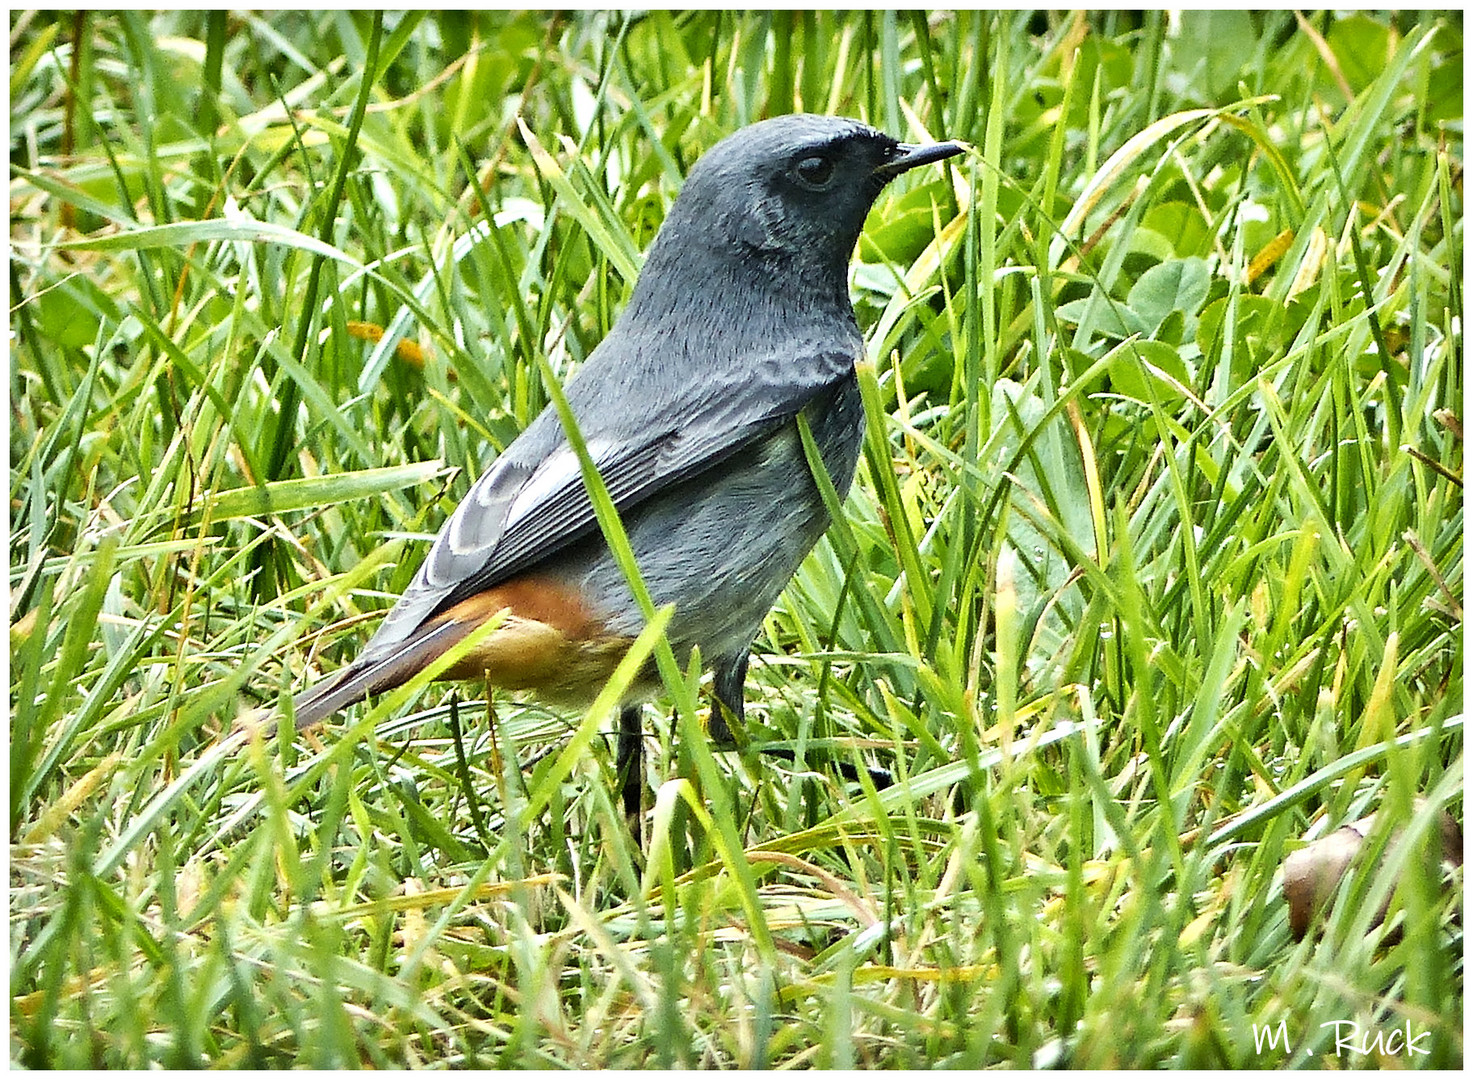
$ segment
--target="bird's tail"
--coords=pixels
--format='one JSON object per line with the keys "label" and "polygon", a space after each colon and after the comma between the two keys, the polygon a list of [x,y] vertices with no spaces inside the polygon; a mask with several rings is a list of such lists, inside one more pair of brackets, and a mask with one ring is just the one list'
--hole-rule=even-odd
{"label": "bird's tail", "polygon": [[398,645],[389,654],[365,662],[361,657],[338,673],[313,685],[293,699],[296,730],[304,730],[370,695],[393,689],[407,681],[473,629],[475,625],[456,622],[442,622],[429,625]]}
{"label": "bird's tail", "polygon": [[313,685],[293,699],[296,730],[303,730],[317,724],[338,711],[360,700],[376,689],[371,668],[359,669],[352,666]]}

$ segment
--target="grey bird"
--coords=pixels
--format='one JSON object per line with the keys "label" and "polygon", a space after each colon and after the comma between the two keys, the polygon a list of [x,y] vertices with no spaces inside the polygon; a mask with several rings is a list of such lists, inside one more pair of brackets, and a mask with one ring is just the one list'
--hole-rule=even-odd
{"label": "grey bird", "polygon": [[[853,479],[865,423],[855,369],[864,348],[848,293],[847,268],[870,206],[888,182],[905,171],[964,152],[956,141],[910,146],[853,119],[790,114],[753,124],[719,142],[695,164],[653,243],[626,310],[566,386],[567,401],[620,517],[654,603],[675,605],[667,637],[682,664],[694,646],[713,673],[716,701],[707,731],[719,745],[731,742],[725,711],[740,720],[749,650],[765,615],[830,522],[799,438],[796,416],[805,415],[826,470],[842,499]],[[401,684],[490,618],[503,622],[445,677],[475,679],[558,703],[588,704],[645,623],[627,582],[604,541],[575,456],[556,411],[549,405],[478,479],[443,528],[408,588],[354,661],[294,700],[296,724],[305,728],[363,697]],[[637,748],[640,703],[660,686],[652,669],[630,691],[621,715],[621,767]]]}

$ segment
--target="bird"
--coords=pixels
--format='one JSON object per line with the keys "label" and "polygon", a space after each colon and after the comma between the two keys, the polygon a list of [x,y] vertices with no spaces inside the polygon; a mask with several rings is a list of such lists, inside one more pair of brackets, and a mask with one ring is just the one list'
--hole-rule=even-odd
{"label": "bird", "polygon": [[[763,620],[831,521],[801,443],[797,417],[805,417],[822,462],[841,500],[853,481],[865,422],[856,371],[865,349],[848,291],[848,267],[867,215],[886,184],[904,172],[965,152],[961,141],[906,144],[856,119],[794,113],[752,123],[721,140],[696,161],[652,243],[624,311],[565,386],[566,401],[622,522],[642,578],[656,606],[674,605],[666,636],[682,665],[695,647],[712,676],[714,704],[706,733],[718,747],[734,745],[730,721],[742,721],[749,652]],[[446,521],[408,587],[355,658],[293,699],[296,727],[307,728],[367,696],[399,686],[491,618],[502,623],[443,677],[478,680],[558,705],[588,705],[645,624],[642,612],[597,523],[579,461],[551,404],[489,465]],[[621,704],[618,762],[625,776],[639,749],[641,705],[662,685],[652,665],[638,677]]]}

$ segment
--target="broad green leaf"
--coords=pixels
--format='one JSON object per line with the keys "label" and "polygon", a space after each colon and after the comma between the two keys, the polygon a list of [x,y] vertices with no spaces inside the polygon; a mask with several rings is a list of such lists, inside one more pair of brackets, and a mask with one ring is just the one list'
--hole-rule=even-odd
{"label": "broad green leaf", "polygon": [[1155,334],[1170,313],[1181,312],[1188,321],[1187,325],[1193,325],[1207,296],[1210,283],[1210,272],[1204,259],[1194,257],[1158,264],[1145,271],[1130,290],[1127,305],[1139,318],[1146,334]]}

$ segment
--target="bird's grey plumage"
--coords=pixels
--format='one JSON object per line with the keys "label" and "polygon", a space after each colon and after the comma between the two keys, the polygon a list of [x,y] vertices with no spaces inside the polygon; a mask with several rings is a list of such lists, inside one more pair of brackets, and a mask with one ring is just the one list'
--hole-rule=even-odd
{"label": "bird's grey plumage", "polygon": [[[842,497],[853,480],[864,420],[853,366],[864,353],[847,290],[847,265],[872,200],[916,150],[862,124],[832,117],[788,116],[749,126],[718,144],[696,163],[651,248],[627,308],[565,389],[579,429],[622,518],[643,577],[657,604],[676,604],[668,637],[682,655],[696,644],[724,682],[745,669],[746,654],[763,617],[829,522],[798,438],[794,417],[806,414],[830,477]],[[611,633],[634,636],[643,623],[623,575],[603,543],[576,459],[554,409],[541,413],[475,484],[446,524],[410,586],[352,665],[296,702],[299,725],[311,723],[366,693],[403,680],[404,653],[422,646],[435,616],[526,571],[547,571],[576,589]],[[936,158],[960,151],[954,144],[940,144]]]}

